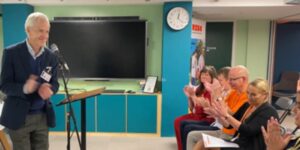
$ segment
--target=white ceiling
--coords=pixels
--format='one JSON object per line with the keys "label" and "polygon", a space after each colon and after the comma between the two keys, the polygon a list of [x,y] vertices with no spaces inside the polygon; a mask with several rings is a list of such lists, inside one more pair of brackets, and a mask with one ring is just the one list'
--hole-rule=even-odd
{"label": "white ceiling", "polygon": [[[206,20],[245,20],[249,20],[266,19],[283,21],[300,20],[300,5],[288,5],[283,2],[286,0],[193,0],[193,15],[198,18]],[[163,3],[169,1],[192,1],[190,0],[0,0],[0,3],[27,3],[33,5],[121,5],[125,4],[129,5],[148,4],[152,4]]]}
{"label": "white ceiling", "polygon": [[284,3],[284,0],[194,0],[193,3],[193,11],[196,16],[205,20],[228,20],[245,19],[249,20],[264,19],[277,20],[281,21],[300,20],[300,5],[289,5]]}

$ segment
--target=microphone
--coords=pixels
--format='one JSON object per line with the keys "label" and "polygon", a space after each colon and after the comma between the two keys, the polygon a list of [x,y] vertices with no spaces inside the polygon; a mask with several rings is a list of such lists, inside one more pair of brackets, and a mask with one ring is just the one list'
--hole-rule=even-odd
{"label": "microphone", "polygon": [[54,42],[53,44],[51,44],[50,48],[53,54],[54,53],[58,58],[59,62],[64,69],[65,67],[65,70],[69,71],[69,68],[65,60],[62,55],[61,55],[57,46]]}
{"label": "microphone", "polygon": [[2,101],[3,103],[6,98],[7,97],[6,94],[1,91],[0,92],[0,103],[1,105]]}

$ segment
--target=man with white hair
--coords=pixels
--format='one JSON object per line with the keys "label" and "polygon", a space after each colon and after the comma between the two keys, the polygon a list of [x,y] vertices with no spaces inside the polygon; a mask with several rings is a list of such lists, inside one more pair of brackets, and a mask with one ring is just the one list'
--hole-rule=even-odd
{"label": "man with white hair", "polygon": [[57,78],[57,73],[58,61],[56,56],[47,48],[45,46],[49,36],[50,24],[47,16],[42,13],[34,12],[28,16],[25,25],[27,36],[26,40],[4,49],[1,75],[0,82],[0,89],[7,95],[0,120],[1,124],[8,128],[8,134],[10,135],[13,145],[13,150],[45,150],[49,149],[48,132],[48,127],[55,127],[55,120],[54,111],[51,103],[49,100],[51,96],[58,91],[59,85]]}

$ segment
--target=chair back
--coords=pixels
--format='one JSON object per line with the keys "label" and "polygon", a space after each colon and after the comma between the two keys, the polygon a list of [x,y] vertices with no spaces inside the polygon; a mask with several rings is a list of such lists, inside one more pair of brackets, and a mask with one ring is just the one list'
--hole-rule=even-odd
{"label": "chair back", "polygon": [[278,91],[294,93],[296,92],[297,84],[297,82],[299,78],[299,72],[293,71],[285,71],[281,73],[281,76],[280,81],[273,86],[273,90]]}
{"label": "chair back", "polygon": [[288,97],[279,97],[275,103],[275,106],[276,104],[279,108],[280,106],[280,109],[288,110],[292,109],[293,103],[293,99],[292,99]]}
{"label": "chair back", "polygon": [[282,114],[280,116],[278,121],[280,122],[278,123],[282,123],[285,119],[291,112],[292,109],[294,105],[294,100],[292,98],[288,97],[279,97],[275,103],[276,106],[283,110],[284,110]]}

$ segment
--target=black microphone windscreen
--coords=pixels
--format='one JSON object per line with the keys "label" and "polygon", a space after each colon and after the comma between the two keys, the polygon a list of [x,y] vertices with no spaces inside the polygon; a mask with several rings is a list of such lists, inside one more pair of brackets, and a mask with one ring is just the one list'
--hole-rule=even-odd
{"label": "black microphone windscreen", "polygon": [[66,69],[68,72],[69,70],[69,68],[66,62],[63,57],[59,52],[59,50],[56,44],[54,43],[50,45],[50,49],[52,52],[53,53],[58,57],[59,61],[65,70]]}

